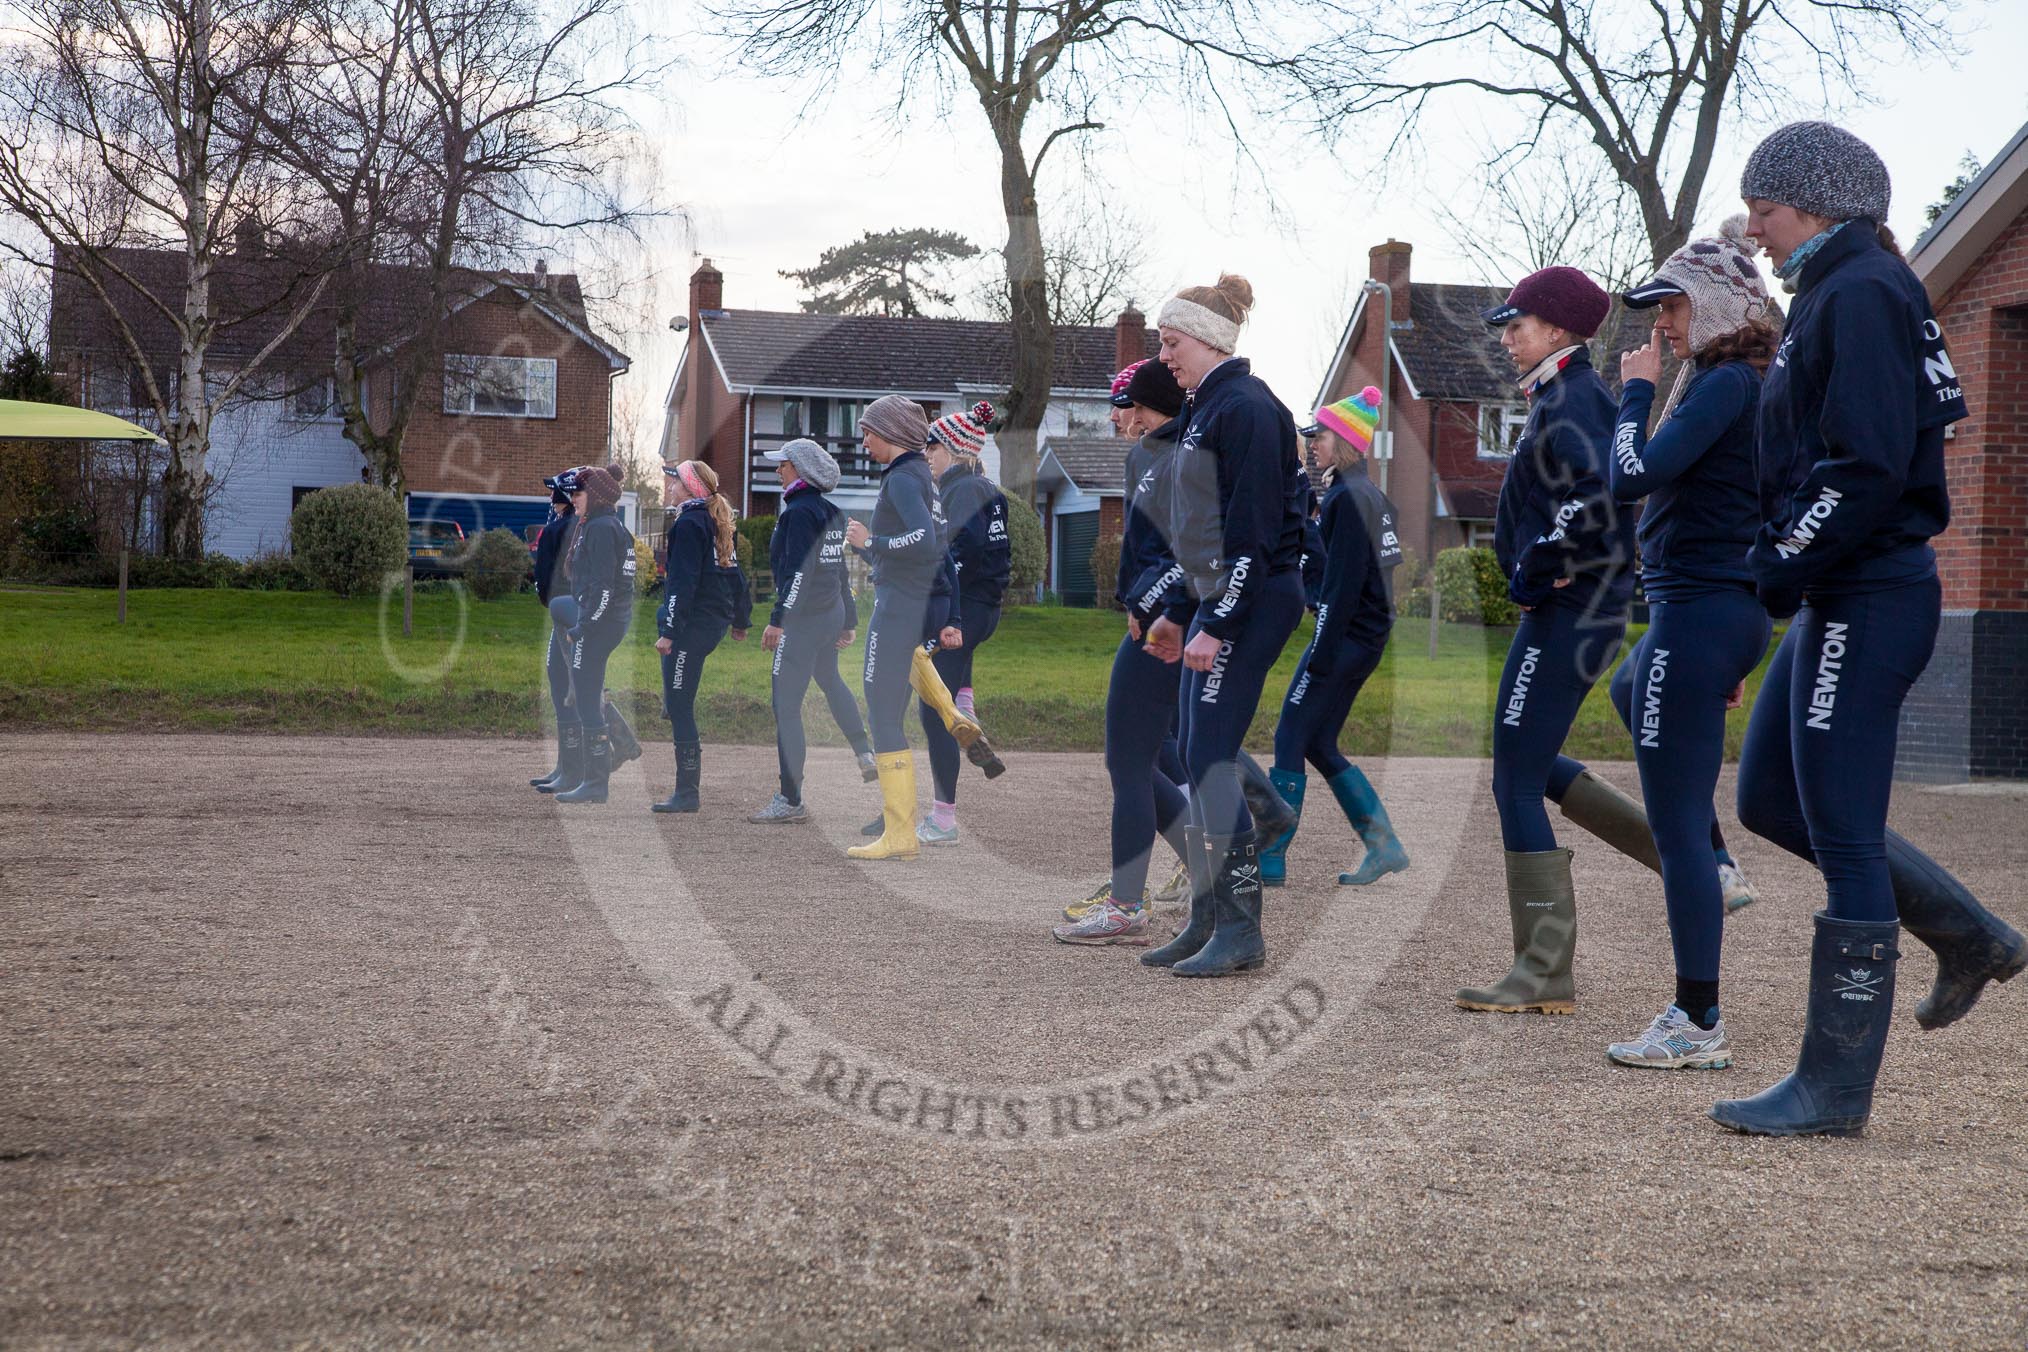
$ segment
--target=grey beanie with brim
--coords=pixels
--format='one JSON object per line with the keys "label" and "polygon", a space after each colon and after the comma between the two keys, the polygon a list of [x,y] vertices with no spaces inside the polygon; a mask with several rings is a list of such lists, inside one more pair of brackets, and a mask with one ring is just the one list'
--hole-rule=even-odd
{"label": "grey beanie with brim", "polygon": [[836,487],[841,477],[840,465],[817,441],[806,438],[797,438],[786,443],[778,450],[765,453],[765,458],[772,463],[788,462],[800,478],[827,493]]}

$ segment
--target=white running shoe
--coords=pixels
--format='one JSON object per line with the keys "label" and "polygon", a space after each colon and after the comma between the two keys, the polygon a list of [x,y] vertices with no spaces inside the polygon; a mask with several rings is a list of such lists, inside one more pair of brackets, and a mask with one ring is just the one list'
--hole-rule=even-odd
{"label": "white running shoe", "polygon": [[926,815],[916,828],[916,838],[923,844],[935,846],[956,846],[959,842],[959,833],[957,827],[943,828],[936,826]]}
{"label": "white running shoe", "polygon": [[1190,893],[1190,881],[1187,866],[1179,859],[1173,873],[1167,881],[1149,895],[1152,901],[1164,904],[1172,904],[1188,900]]}
{"label": "white running shoe", "polygon": [[1684,1012],[1672,1004],[1656,1017],[1645,1032],[1633,1042],[1612,1044],[1607,1049],[1608,1058],[1619,1064],[1639,1067],[1669,1069],[1684,1068],[1719,1069],[1731,1065],[1732,1055],[1722,1019],[1711,1030],[1702,1029]]}
{"label": "white running shoe", "polygon": [[1717,870],[1725,908],[1728,913],[1742,909],[1758,899],[1757,892],[1736,864],[1720,863]]}
{"label": "white running shoe", "polygon": [[1147,909],[1139,904],[1125,910],[1109,897],[1081,919],[1071,923],[1052,927],[1052,934],[1059,942],[1093,946],[1108,945],[1141,936],[1145,928]]}
{"label": "white running shoe", "polygon": [[777,792],[766,807],[749,817],[750,822],[760,824],[797,824],[808,821],[807,807],[800,803],[790,804],[783,794]]}

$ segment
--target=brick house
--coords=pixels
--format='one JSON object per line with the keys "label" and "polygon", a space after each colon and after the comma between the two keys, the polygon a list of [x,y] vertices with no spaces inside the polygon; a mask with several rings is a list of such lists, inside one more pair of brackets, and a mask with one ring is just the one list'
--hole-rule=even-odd
{"label": "brick house", "polygon": [[[832,315],[725,309],[723,274],[706,258],[690,277],[686,343],[667,397],[661,451],[666,463],[695,458],[712,465],[723,491],[744,516],[774,513],[780,484],[763,454],[800,435],[818,440],[838,459],[844,476],[832,497],[847,512],[864,515],[877,494],[879,469],[860,448],[856,420],[867,402],[889,392],[917,400],[933,417],[986,400],[1000,401],[1011,365],[1011,331],[1004,322]],[[1126,445],[1120,442],[1109,477],[1078,452],[1074,477],[1058,448],[1110,437],[1109,383],[1120,366],[1155,353],[1159,339],[1139,312],[1128,308],[1111,327],[1058,327],[1050,403],[1041,428],[1035,493],[1049,551],[1045,587],[1084,596],[1090,593],[1089,550],[1098,535],[1109,487],[1115,521]],[[999,478],[999,448],[989,436],[982,458],[988,475]]]}
{"label": "brick house", "polygon": [[[629,360],[592,330],[575,275],[550,273],[540,263],[532,273],[465,273],[459,277],[443,330],[444,355],[418,399],[402,445],[410,518],[454,520],[470,535],[494,525],[520,530],[547,515],[543,477],[571,464],[604,463],[610,456],[611,382]],[[288,515],[308,491],[363,478],[365,459],[343,434],[329,373],[336,332],[330,304],[321,304],[267,361],[257,386],[218,411],[207,466],[218,487],[206,505],[206,548],[238,557],[287,548]],[[152,424],[142,380],[97,295],[74,272],[55,270],[50,323],[50,359],[86,405]],[[249,251],[222,261],[212,285],[220,329],[208,355],[207,378],[223,378],[270,341],[289,305],[294,270],[279,260]],[[417,317],[409,307],[422,288],[415,270],[386,266],[373,269],[359,327],[369,416],[384,417],[390,407],[393,371]],[[165,250],[114,250],[116,262],[149,296],[123,283],[108,287],[123,318],[136,332],[161,383],[168,384],[178,359],[175,333],[150,296],[180,308],[185,264],[181,253]],[[638,515],[630,494],[624,506],[631,520]]]}
{"label": "brick house", "polygon": [[[1390,240],[1369,250],[1371,279],[1391,288],[1391,313],[1382,320],[1382,292],[1364,289],[1350,316],[1315,403],[1315,408],[1342,399],[1369,385],[1381,386],[1390,406],[1391,456],[1374,459],[1371,475],[1400,509],[1402,542],[1426,563],[1440,550],[1459,545],[1491,545],[1493,520],[1507,461],[1527,411],[1496,333],[1481,321],[1479,312],[1505,298],[1505,287],[1419,282],[1411,279],[1411,244]],[[1383,367],[1383,342],[1392,357]]]}
{"label": "brick house", "polygon": [[1972,416],[1952,428],[1945,448],[1953,521],[1936,542],[1945,612],[1935,654],[1904,708],[1897,770],[1905,777],[1937,782],[2028,778],[2028,543],[2028,127],[2024,127],[1907,252],[1943,326]]}

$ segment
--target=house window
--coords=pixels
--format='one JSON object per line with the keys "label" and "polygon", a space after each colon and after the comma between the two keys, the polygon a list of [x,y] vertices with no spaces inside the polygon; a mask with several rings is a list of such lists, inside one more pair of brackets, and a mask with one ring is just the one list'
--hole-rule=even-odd
{"label": "house window", "polygon": [[1465,528],[1465,542],[1468,547],[1490,549],[1494,547],[1495,527],[1493,521],[1473,520],[1462,523]]}
{"label": "house window", "polygon": [[832,429],[835,437],[856,442],[859,436],[858,425],[864,406],[860,401],[841,400],[834,404],[834,415]]}
{"label": "house window", "polygon": [[782,402],[781,423],[781,435],[785,438],[797,438],[805,435],[806,421],[805,401],[800,398],[784,398]]}
{"label": "house window", "polygon": [[1526,421],[1528,411],[1526,404],[1481,404],[1477,455],[1482,458],[1506,459],[1511,457]]}
{"label": "house window", "polygon": [[326,376],[319,379],[299,378],[302,382],[290,397],[289,406],[290,415],[297,420],[320,420],[335,417],[338,411],[333,378]]}
{"label": "house window", "polygon": [[444,409],[445,413],[503,417],[552,418],[556,417],[556,364],[555,359],[493,356],[446,355],[444,370]]}

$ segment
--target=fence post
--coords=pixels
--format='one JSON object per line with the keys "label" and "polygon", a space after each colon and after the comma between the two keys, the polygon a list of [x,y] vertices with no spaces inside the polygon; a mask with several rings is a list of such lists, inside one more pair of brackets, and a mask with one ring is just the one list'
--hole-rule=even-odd
{"label": "fence post", "polygon": [[1438,657],[1440,596],[1433,559],[1430,573],[1428,651],[1429,659],[1434,663]]}
{"label": "fence post", "polygon": [[412,636],[414,571],[412,563],[404,569],[404,597],[403,634],[405,638]]}
{"label": "fence post", "polygon": [[117,607],[119,624],[124,626],[127,621],[127,598],[129,567],[129,550],[122,549],[119,556],[118,573],[118,598]]}

